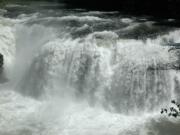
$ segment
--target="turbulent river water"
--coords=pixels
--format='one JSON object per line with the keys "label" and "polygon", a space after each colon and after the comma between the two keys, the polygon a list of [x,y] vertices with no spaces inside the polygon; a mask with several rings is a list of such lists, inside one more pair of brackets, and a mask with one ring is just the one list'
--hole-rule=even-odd
{"label": "turbulent river water", "polygon": [[[146,17],[142,17],[124,16],[117,12],[88,11],[80,9],[70,9],[64,8],[62,4],[39,2],[22,4],[10,4],[6,6],[4,10],[0,10],[0,52],[4,57],[4,71],[0,78],[0,135],[180,135],[180,122],[178,118],[171,118],[160,114],[160,109],[167,106],[172,99],[180,100],[180,72],[175,67],[179,67],[179,54],[178,50],[169,51],[170,47],[166,44],[180,42],[180,29],[161,25],[156,25],[156,21],[151,21]],[[175,21],[169,18],[168,22]]]}

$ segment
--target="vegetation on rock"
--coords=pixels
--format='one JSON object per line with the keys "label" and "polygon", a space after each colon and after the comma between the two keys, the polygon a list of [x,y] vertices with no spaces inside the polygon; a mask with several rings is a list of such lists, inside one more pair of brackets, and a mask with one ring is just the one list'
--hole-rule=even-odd
{"label": "vegetation on rock", "polygon": [[180,116],[180,104],[174,100],[171,101],[172,106],[171,106],[168,108],[162,108],[161,110],[161,114],[166,114],[170,117],[175,117],[175,118]]}

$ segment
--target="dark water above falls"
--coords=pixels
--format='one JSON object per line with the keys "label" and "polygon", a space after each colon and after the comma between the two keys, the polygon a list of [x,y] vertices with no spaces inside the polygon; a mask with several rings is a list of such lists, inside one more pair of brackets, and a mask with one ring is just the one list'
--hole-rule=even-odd
{"label": "dark water above falls", "polygon": [[[161,107],[167,107],[172,98],[180,101],[180,94],[179,49],[169,50],[173,47],[167,45],[168,43],[180,43],[180,32],[179,28],[161,25],[157,22],[146,17],[125,16],[116,11],[112,12],[89,11],[78,9],[66,9],[63,4],[50,3],[44,2],[32,2],[34,3],[15,4],[7,5],[4,10],[0,11],[1,15],[0,20],[0,51],[4,56],[4,76],[8,77],[8,82],[0,84],[0,135],[180,135],[180,126],[179,119],[169,118],[160,114]],[[176,20],[168,19],[163,22],[171,22]]]}

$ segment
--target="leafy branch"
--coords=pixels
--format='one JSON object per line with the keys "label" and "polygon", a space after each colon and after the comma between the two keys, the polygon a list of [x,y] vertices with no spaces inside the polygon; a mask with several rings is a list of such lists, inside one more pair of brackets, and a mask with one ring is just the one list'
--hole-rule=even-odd
{"label": "leafy branch", "polygon": [[180,104],[174,100],[171,101],[171,102],[173,106],[169,107],[168,109],[166,108],[162,108],[160,113],[162,114],[166,114],[170,117],[175,117],[175,118],[180,116]]}

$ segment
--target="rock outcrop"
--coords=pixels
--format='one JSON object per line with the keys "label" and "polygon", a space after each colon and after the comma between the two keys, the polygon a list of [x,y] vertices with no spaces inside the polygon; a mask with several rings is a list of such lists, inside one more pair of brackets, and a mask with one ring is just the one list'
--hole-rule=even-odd
{"label": "rock outcrop", "polygon": [[0,73],[1,75],[3,71],[4,59],[2,54],[0,54]]}
{"label": "rock outcrop", "polygon": [[5,77],[4,70],[4,57],[0,52],[0,84],[3,83],[7,82],[9,80]]}

